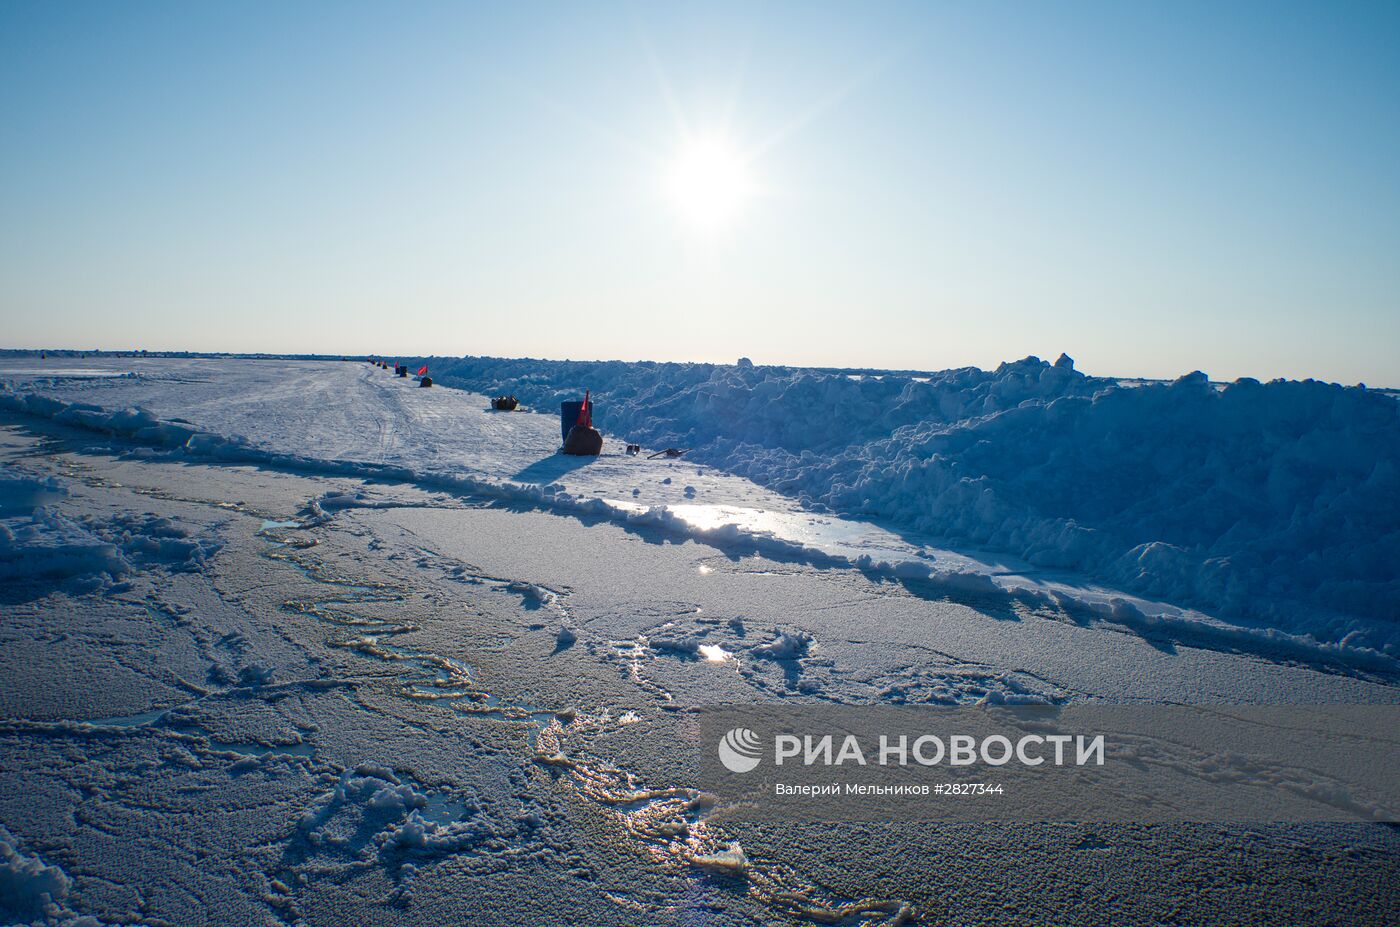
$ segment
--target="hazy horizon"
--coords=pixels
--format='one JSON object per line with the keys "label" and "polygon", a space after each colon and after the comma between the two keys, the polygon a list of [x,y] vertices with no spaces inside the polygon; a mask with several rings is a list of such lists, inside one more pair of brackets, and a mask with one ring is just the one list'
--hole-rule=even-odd
{"label": "hazy horizon", "polygon": [[[544,362],[705,364],[734,366],[742,358],[718,359],[624,357],[598,357],[483,354],[479,353],[282,351],[169,348],[136,348],[101,347],[79,348],[56,346],[33,347],[0,345],[0,354],[22,351],[31,354],[61,352],[63,356],[90,354],[136,356],[147,353],[153,356],[170,355],[221,355],[330,361],[361,361],[370,357],[387,361],[425,359],[453,360],[474,357],[503,360],[535,360]],[[963,363],[942,367],[898,367],[842,364],[815,364],[774,361],[743,357],[759,367],[823,370],[873,371],[895,373],[934,373],[945,370],[973,367],[988,371],[995,370],[1001,363],[1015,363],[1031,357],[1053,364],[1059,357],[1058,353],[1048,355],[1034,354],[981,363]],[[1071,355],[1076,370],[1092,377],[1128,380],[1169,381],[1201,369],[1196,368],[1165,376],[1150,376],[1137,373],[1098,369],[1087,369]],[[1385,391],[1400,391],[1400,386],[1381,382],[1356,381],[1369,388]],[[1223,377],[1208,373],[1212,382],[1230,382],[1252,374]],[[1274,379],[1302,380],[1310,377],[1265,377],[1253,377],[1264,382]],[[1349,386],[1358,384],[1311,376],[1315,380]]]}
{"label": "hazy horizon", "polygon": [[1215,379],[1288,377],[1400,387],[1400,58],[1400,6],[1293,4],[876,6],[587,4],[524,9],[450,4],[140,5],[73,3],[0,6],[0,323],[12,346],[340,354],[605,358],[931,370],[1069,353],[1086,373],[1168,379],[1199,368]]}

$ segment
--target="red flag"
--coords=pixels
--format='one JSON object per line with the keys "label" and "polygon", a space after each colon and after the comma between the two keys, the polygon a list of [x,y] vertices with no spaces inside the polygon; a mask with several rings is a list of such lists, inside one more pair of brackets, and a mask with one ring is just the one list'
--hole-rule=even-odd
{"label": "red flag", "polygon": [[591,427],[591,391],[586,390],[585,400],[580,408],[578,418],[576,423],[578,426]]}
{"label": "red flag", "polygon": [[417,375],[422,376],[426,374],[428,370],[428,366],[424,365],[417,371]]}

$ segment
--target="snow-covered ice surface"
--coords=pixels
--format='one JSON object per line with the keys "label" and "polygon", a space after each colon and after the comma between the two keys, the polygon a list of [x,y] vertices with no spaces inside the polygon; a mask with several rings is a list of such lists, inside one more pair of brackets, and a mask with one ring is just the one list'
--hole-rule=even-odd
{"label": "snow-covered ice surface", "polygon": [[[1038,602],[1140,630],[1149,626],[1181,639],[1394,672],[1400,667],[1400,403],[1378,392],[1322,384],[1242,381],[1217,390],[1200,377],[1132,387],[1080,375],[1064,357],[1055,366],[1031,359],[989,373],[967,368],[929,378],[848,376],[771,368],[469,359],[434,363],[441,382],[498,383],[545,403],[545,412],[493,413],[486,395],[429,388],[362,362],[106,358],[0,361],[0,405],[212,459],[265,463],[315,472],[379,476],[486,495],[552,511],[583,512],[827,564],[850,565],[874,575]],[[620,428],[597,459],[559,456],[557,398],[577,393],[557,386],[572,377],[597,381],[620,405],[599,408],[600,425]],[[638,435],[697,448],[679,461],[626,456],[625,443]],[[888,517],[874,520],[829,514],[840,500]],[[964,542],[951,547],[916,530],[950,525]],[[332,510],[355,500],[330,498],[318,505]],[[1022,554],[982,552],[973,541]],[[1051,518],[1054,505],[1078,516]]]}
{"label": "snow-covered ice surface", "polygon": [[972,367],[933,373],[857,375],[806,369],[734,365],[551,361],[472,358],[432,360],[439,381],[468,388],[501,390],[547,406],[589,384],[606,426],[642,441],[695,447],[694,457],[834,513],[880,518],[904,531],[927,532],[946,546],[972,546],[1006,552],[1040,568],[1070,568],[1132,592],[1335,642],[1345,640],[1397,653],[1400,582],[1400,406],[1392,392],[1309,381],[1212,383],[1199,371],[1165,383],[1086,377],[1063,354],[1054,364],[1031,357],[986,372]]}
{"label": "snow-covered ice surface", "polygon": [[557,458],[558,416],[489,413],[483,396],[415,385],[363,364],[86,359],[80,377],[7,368],[9,409],[0,418],[0,920],[28,924],[481,924],[1278,923],[1383,924],[1400,922],[1400,838],[1389,826],[779,825],[711,822],[665,732],[676,713],[700,704],[779,701],[955,704],[982,701],[1397,702],[1400,692],[1386,654],[1257,634],[1193,613],[1162,620],[1107,589],[1098,611],[1087,583],[1065,574],[1061,599],[1029,565],[933,549],[878,527],[805,512],[799,502],[710,467],[609,455],[588,464]]}

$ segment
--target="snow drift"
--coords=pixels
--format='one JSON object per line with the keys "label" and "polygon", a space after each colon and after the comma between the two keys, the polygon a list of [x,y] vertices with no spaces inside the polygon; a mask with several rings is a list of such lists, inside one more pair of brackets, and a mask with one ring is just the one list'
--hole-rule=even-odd
{"label": "snow drift", "polygon": [[147,515],[127,514],[105,519],[71,519],[46,504],[67,494],[67,489],[51,478],[39,479],[12,465],[0,470],[0,582],[30,586],[56,584],[73,591],[105,589],[140,567],[158,565],[177,571],[197,569],[219,546],[216,540],[191,537],[188,531],[169,519]]}
{"label": "snow drift", "polygon": [[987,371],[967,367],[918,377],[898,374],[873,376],[777,367],[470,358],[430,361],[443,383],[484,392],[505,391],[546,409],[588,387],[598,401],[597,421],[608,433],[656,446],[693,447],[690,458],[726,469],[797,498],[813,508],[879,519],[947,542],[1015,554],[1039,566],[1080,570],[1130,591],[1289,627],[1344,633],[1348,616],[1395,621],[1400,591],[1400,405],[1387,394],[1319,382],[1242,379],[1219,388],[1198,371],[1172,382],[1134,386],[1083,375],[1063,355],[1054,365],[1032,357]]}
{"label": "snow drift", "polygon": [[77,916],[65,906],[72,887],[72,880],[61,868],[46,863],[38,857],[23,853],[15,836],[0,826],[0,915],[8,925],[41,924],[53,927],[102,927],[96,918]]}

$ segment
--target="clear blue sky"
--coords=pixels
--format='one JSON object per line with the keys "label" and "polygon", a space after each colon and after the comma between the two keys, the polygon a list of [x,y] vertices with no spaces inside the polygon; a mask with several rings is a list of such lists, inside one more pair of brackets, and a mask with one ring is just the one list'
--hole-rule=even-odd
{"label": "clear blue sky", "polygon": [[[1198,367],[1219,378],[1293,376],[1400,386],[1400,4],[1175,3],[645,4],[66,3],[0,2],[0,345],[630,358],[938,368],[1067,351],[1090,373],[1169,377]],[[743,181],[677,191],[677,170],[699,147],[714,146]],[[716,195],[726,206],[722,221],[696,221]]]}

